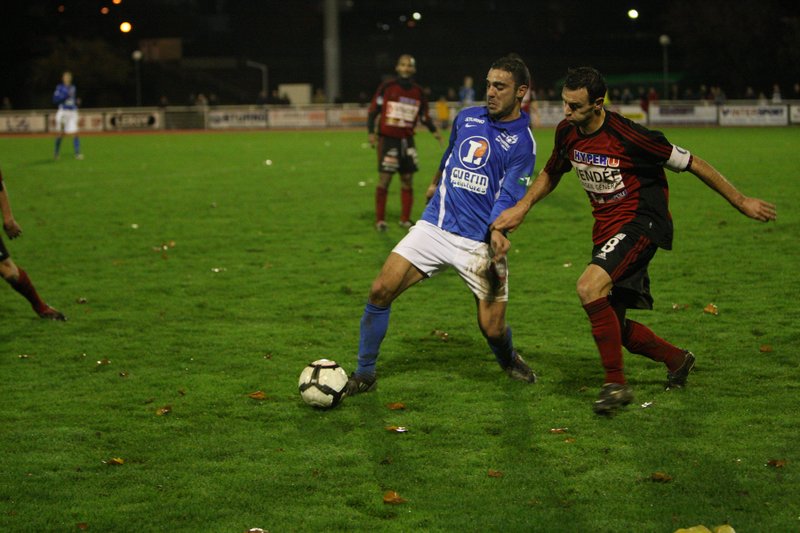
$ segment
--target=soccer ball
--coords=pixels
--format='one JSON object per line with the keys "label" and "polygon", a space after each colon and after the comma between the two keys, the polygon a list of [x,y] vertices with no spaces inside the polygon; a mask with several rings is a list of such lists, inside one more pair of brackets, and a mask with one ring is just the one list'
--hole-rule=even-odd
{"label": "soccer ball", "polygon": [[335,362],[327,359],[320,359],[309,364],[304,368],[300,375],[298,384],[301,397],[308,404],[314,407],[325,409],[333,408],[345,397],[345,387],[348,380],[348,376],[344,369]]}

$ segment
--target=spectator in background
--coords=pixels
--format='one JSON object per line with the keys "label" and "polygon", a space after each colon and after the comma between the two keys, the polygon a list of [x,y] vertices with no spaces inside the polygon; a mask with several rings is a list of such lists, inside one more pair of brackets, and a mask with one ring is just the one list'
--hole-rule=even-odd
{"label": "spectator in background", "polygon": [[634,98],[632,93],[629,87],[625,86],[622,91],[620,98],[621,103],[625,105],[631,104]]}
{"label": "spectator in background", "polygon": [[744,99],[753,100],[757,98],[755,91],[752,86],[747,86],[745,89],[743,96]]}
{"label": "spectator in background", "polygon": [[773,86],[771,99],[771,103],[776,104],[778,104],[782,103],[782,99],[780,85],[776,83]]}
{"label": "spectator in background", "polygon": [[312,98],[312,103],[317,104],[323,104],[327,103],[327,98],[324,89],[320,87],[317,87]]}
{"label": "spectator in background", "polygon": [[449,103],[445,95],[441,95],[435,104],[435,108],[438,126],[441,130],[447,130],[449,127],[450,114],[450,110]]}
{"label": "spectator in background", "polygon": [[11,110],[12,108],[12,104],[10,99],[8,96],[4,96],[2,100],[2,109],[5,110]]}
{"label": "spectator in background", "polygon": [[460,103],[462,108],[467,107],[474,105],[475,101],[475,96],[474,82],[472,76],[464,76],[463,84],[459,90],[458,94]]}
{"label": "spectator in background", "polygon": [[261,90],[260,90],[256,99],[256,104],[259,105],[267,105],[269,102],[268,92],[264,89],[263,89]]}
{"label": "spectator in background", "polygon": [[719,85],[712,86],[710,91],[714,104],[718,106],[722,105],[726,102],[727,98],[725,93]]}
{"label": "spectator in background", "polygon": [[800,82],[797,82],[793,84],[791,99],[796,100],[800,100]]}

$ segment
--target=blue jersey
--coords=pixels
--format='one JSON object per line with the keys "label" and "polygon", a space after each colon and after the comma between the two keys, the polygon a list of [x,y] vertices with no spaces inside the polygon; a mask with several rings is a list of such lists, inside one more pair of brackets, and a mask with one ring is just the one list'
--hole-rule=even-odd
{"label": "blue jersey", "polygon": [[62,83],[57,85],[53,95],[53,103],[58,105],[59,109],[73,110],[77,109],[76,88],[75,85],[66,85]]}
{"label": "blue jersey", "polygon": [[422,215],[422,219],[449,232],[481,242],[488,242],[490,225],[502,211],[514,205],[525,195],[535,163],[536,145],[529,127],[529,116],[523,112],[519,118],[506,122],[492,120],[484,106],[464,109],[458,115],[452,128],[448,146],[441,161],[442,176],[436,191]]}

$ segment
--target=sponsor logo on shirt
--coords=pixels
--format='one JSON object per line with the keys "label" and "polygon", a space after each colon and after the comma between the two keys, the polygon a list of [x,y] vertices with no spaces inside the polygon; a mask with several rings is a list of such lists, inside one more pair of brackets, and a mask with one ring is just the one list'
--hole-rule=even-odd
{"label": "sponsor logo on shirt", "polygon": [[474,117],[466,117],[465,120],[466,123],[470,123],[485,124],[486,120]]}
{"label": "sponsor logo on shirt", "polygon": [[478,136],[473,136],[464,140],[460,145],[458,149],[459,160],[461,164],[469,170],[478,170],[487,164],[491,153],[491,146],[486,138]]}
{"label": "sponsor logo on shirt", "polygon": [[610,157],[603,155],[582,152],[578,150],[574,150],[572,160],[577,163],[584,163],[589,165],[618,168],[620,164],[620,159]]}
{"label": "sponsor logo on shirt", "polygon": [[416,120],[419,109],[419,101],[405,98],[411,102],[401,101],[391,101],[386,103],[385,124],[397,127],[413,127]]}
{"label": "sponsor logo on shirt", "polygon": [[512,135],[505,132],[501,132],[495,139],[506,152],[511,148],[511,146],[517,143],[519,139],[517,135]]}
{"label": "sponsor logo on shirt", "polygon": [[619,169],[573,163],[574,167],[583,187],[587,192],[591,193],[607,195],[618,191],[624,188],[624,183],[622,174]]}
{"label": "sponsor logo on shirt", "polygon": [[488,188],[489,178],[485,175],[457,167],[453,169],[450,178],[450,182],[453,187],[467,190],[479,194],[485,195]]}

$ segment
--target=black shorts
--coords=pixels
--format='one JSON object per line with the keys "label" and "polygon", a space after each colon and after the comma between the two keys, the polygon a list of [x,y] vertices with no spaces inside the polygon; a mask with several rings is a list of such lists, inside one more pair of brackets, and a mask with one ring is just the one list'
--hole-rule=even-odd
{"label": "black shorts", "polygon": [[0,237],[0,261],[4,261],[6,259],[10,257],[10,255],[4,244],[2,237]]}
{"label": "black shorts", "polygon": [[391,137],[380,136],[378,144],[378,171],[392,174],[396,172],[403,174],[415,173],[418,169],[418,159],[413,136],[403,139]]}
{"label": "black shorts", "polygon": [[593,248],[591,264],[597,265],[607,272],[613,281],[613,286],[609,299],[613,306],[621,306],[631,309],[653,309],[653,299],[650,293],[650,281],[647,268],[659,247],[650,240],[641,226],[634,224],[627,224],[613,237]]}

